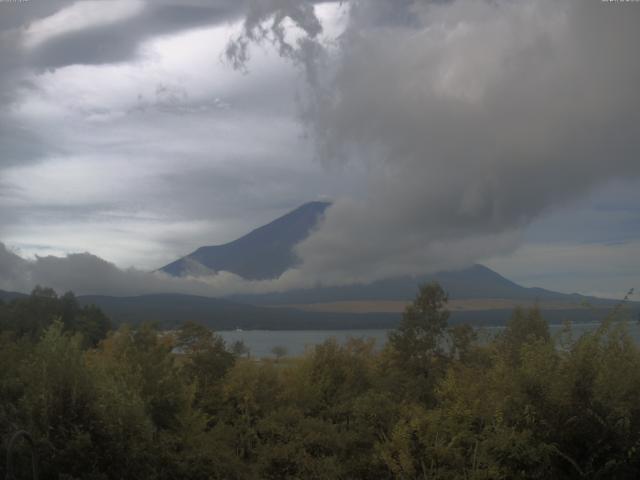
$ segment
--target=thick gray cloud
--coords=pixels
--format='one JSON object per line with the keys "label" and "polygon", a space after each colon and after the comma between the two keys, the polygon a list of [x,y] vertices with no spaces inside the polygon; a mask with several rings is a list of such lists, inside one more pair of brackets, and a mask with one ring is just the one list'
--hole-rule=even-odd
{"label": "thick gray cloud", "polygon": [[[305,113],[316,139],[320,158],[348,161],[358,158],[369,165],[368,194],[362,199],[337,201],[316,233],[298,247],[303,270],[326,281],[366,280],[398,273],[420,272],[472,261],[514,246],[519,232],[535,218],[615,177],[638,177],[640,145],[640,59],[635,48],[640,42],[638,5],[588,1],[483,2],[462,0],[440,3],[423,2],[351,1],[348,28],[339,40],[325,84],[311,87]],[[385,22],[391,4],[397,13]]]}

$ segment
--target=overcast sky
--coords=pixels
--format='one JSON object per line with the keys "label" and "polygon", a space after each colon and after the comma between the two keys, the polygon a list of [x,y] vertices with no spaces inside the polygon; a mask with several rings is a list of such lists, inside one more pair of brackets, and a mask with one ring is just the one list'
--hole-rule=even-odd
{"label": "overcast sky", "polygon": [[[515,281],[562,291],[621,296],[640,281],[640,2],[471,0],[440,1],[380,0],[317,3],[294,0],[86,0],[32,0],[17,3],[0,0],[0,243],[0,289],[29,289],[35,281],[87,293],[131,293],[173,290],[215,295],[239,289],[270,289],[269,285],[248,286],[226,276],[198,283],[152,278],[147,273],[201,246],[227,242],[305,202],[324,198],[334,201],[321,228],[298,248],[302,267],[283,276],[277,289],[303,281],[335,284],[454,268],[481,261]],[[107,280],[89,283],[91,275]]]}

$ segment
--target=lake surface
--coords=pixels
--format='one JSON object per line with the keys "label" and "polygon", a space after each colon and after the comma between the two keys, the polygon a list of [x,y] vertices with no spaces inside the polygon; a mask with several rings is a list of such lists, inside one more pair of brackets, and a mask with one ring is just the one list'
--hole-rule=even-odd
{"label": "lake surface", "polygon": [[[222,331],[218,332],[228,344],[241,340],[247,345],[253,357],[265,357],[272,356],[272,349],[277,346],[285,348],[288,356],[296,356],[304,353],[305,349],[321,343],[330,338],[335,338],[339,343],[344,343],[350,338],[373,338],[377,348],[382,348],[386,342],[388,330],[372,330],[295,330],[273,331],[262,330]],[[599,323],[572,324],[572,335],[575,340],[586,332],[592,331],[598,327]],[[487,340],[491,338],[504,329],[503,326],[477,328],[479,338]],[[636,322],[629,322],[628,327],[633,338],[640,344],[640,325]],[[563,327],[562,325],[550,325],[551,335],[557,335]]]}

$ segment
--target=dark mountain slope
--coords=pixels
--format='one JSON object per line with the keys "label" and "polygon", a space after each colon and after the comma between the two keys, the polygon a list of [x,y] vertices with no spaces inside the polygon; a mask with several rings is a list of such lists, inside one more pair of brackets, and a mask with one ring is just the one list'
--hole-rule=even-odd
{"label": "dark mountain slope", "polygon": [[0,301],[8,302],[15,299],[20,298],[26,297],[27,295],[22,293],[14,292],[9,292],[0,290]]}
{"label": "dark mountain slope", "polygon": [[586,297],[576,294],[569,295],[538,288],[529,288],[521,286],[509,280],[483,265],[476,265],[460,270],[413,277],[408,276],[377,281],[372,283],[335,287],[321,287],[266,294],[236,295],[229,298],[237,301],[261,305],[296,304],[360,300],[412,300],[421,284],[433,281],[439,282],[448,293],[451,299],[481,299],[486,298],[531,301],[548,301],[569,302],[577,304],[583,301],[606,305],[615,301]]}
{"label": "dark mountain slope", "polygon": [[239,239],[223,245],[202,247],[182,258],[165,266],[161,270],[173,276],[183,276],[191,273],[196,275],[199,270],[228,271],[252,280],[276,278],[289,268],[295,264],[297,260],[293,252],[293,247],[306,237],[330,204],[326,202],[309,202],[268,224],[254,230]]}

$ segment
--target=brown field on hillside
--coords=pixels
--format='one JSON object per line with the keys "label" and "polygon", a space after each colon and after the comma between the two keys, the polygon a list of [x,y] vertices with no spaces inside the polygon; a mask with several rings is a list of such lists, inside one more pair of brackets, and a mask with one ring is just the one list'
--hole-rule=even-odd
{"label": "brown field on hillside", "polygon": [[[339,313],[401,313],[410,302],[406,301],[390,301],[386,300],[378,301],[372,300],[360,301],[356,300],[306,304],[296,304],[276,305],[280,308],[289,308],[312,312]],[[449,301],[448,308],[451,312],[460,311],[508,310],[518,307],[530,307],[534,306],[534,301],[527,301],[495,298],[497,299],[462,299]],[[538,306],[544,310],[563,310],[588,308],[582,304],[565,302],[538,302]]]}

